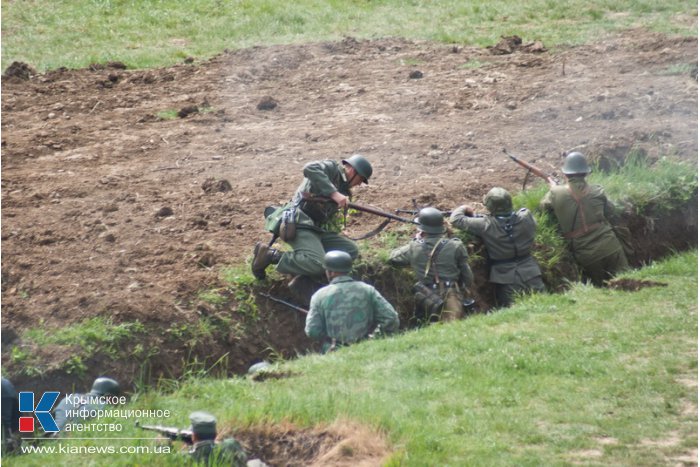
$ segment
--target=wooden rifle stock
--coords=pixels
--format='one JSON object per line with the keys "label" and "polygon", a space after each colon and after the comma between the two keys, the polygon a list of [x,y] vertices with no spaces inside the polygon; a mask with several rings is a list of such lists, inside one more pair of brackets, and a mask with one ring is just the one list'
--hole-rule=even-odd
{"label": "wooden rifle stock", "polygon": [[503,152],[511,158],[515,162],[535,175],[547,181],[549,185],[554,186],[558,185],[558,180],[555,178],[546,174],[540,169],[531,164],[508,153],[504,147]]}

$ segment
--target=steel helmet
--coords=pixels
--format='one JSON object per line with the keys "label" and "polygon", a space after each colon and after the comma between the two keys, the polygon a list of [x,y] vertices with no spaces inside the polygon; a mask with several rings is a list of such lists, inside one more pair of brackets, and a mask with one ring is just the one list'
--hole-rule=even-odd
{"label": "steel helmet", "polygon": [[363,156],[359,154],[353,154],[350,158],[341,160],[343,164],[347,164],[354,168],[358,175],[359,175],[363,178],[363,182],[367,184],[369,179],[372,175],[373,171],[372,167],[368,160]]}
{"label": "steel helmet", "polygon": [[330,251],[325,254],[324,261],[324,268],[328,271],[346,273],[350,272],[352,268],[352,257],[347,252],[335,250],[336,251]]}
{"label": "steel helmet", "polygon": [[437,209],[433,207],[427,207],[420,210],[417,220],[419,224],[418,229],[423,232],[431,234],[439,234],[445,232],[444,219],[442,213]]}
{"label": "steel helmet", "polygon": [[482,201],[492,215],[509,215],[512,211],[512,198],[508,191],[500,187],[493,187],[486,195]]}
{"label": "steel helmet", "polygon": [[120,392],[120,388],[118,382],[113,379],[106,377],[98,377],[94,382],[91,391],[91,393],[99,395],[104,395],[108,394],[113,395],[118,395]]}
{"label": "steel helmet", "polygon": [[566,175],[585,174],[589,174],[591,171],[583,154],[579,152],[572,152],[566,156],[562,172]]}

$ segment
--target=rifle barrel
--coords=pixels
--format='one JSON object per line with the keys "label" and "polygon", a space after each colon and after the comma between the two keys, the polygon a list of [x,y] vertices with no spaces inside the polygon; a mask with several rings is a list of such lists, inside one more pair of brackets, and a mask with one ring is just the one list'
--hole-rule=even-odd
{"label": "rifle barrel", "polygon": [[259,296],[260,295],[272,301],[279,303],[288,307],[304,314],[308,314],[308,310],[276,297],[272,296],[269,294],[263,292],[259,292]]}

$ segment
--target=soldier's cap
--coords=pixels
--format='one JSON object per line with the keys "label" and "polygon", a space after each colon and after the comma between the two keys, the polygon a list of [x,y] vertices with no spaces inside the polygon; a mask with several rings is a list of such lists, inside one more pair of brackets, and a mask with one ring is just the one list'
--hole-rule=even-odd
{"label": "soldier's cap", "polygon": [[194,434],[200,437],[207,436],[211,437],[216,435],[216,419],[212,414],[201,411],[197,411],[190,414],[191,429]]}

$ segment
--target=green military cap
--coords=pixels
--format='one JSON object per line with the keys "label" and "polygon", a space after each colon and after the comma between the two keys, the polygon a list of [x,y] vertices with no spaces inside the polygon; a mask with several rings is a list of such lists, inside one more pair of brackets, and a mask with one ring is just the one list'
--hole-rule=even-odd
{"label": "green military cap", "polygon": [[206,412],[198,411],[190,414],[191,429],[193,433],[200,437],[207,436],[216,436],[216,418],[212,415]]}

